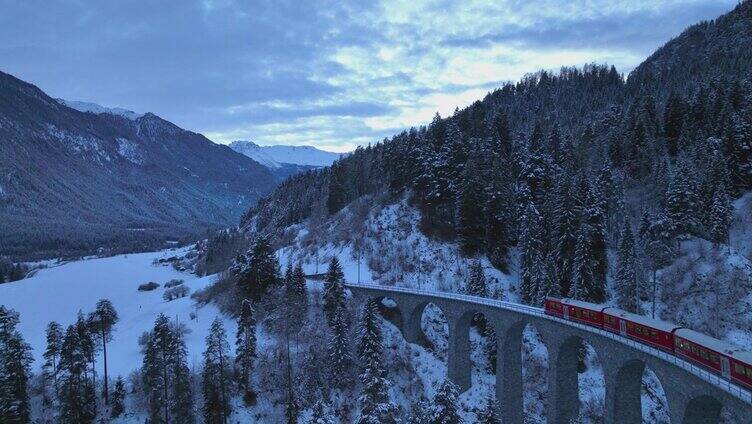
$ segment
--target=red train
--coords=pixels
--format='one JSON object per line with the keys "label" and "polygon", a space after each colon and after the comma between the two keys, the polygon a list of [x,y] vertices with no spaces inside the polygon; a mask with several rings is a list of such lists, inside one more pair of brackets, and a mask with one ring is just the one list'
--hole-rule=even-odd
{"label": "red train", "polygon": [[671,353],[677,356],[709,369],[726,379],[752,389],[752,352],[740,349],[729,344],[674,324],[627,312],[616,308],[569,299],[561,299],[549,297],[545,302],[545,313],[551,315],[603,329]]}

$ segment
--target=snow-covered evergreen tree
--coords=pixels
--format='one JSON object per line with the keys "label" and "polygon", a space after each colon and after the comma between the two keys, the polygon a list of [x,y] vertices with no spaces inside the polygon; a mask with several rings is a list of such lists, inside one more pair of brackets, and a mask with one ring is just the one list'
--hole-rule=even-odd
{"label": "snow-covered evergreen tree", "polygon": [[117,312],[111,302],[107,299],[102,299],[97,302],[95,311],[90,318],[90,322],[92,329],[100,338],[103,350],[104,368],[104,382],[103,393],[106,405],[109,401],[108,374],[107,351],[107,342],[112,340],[112,335],[114,327],[119,319]]}
{"label": "snow-covered evergreen tree", "polygon": [[336,424],[337,422],[335,415],[330,409],[322,400],[318,400],[313,407],[311,416],[307,424]]}
{"label": "snow-covered evergreen tree", "polygon": [[353,362],[350,350],[347,324],[344,317],[345,313],[344,308],[342,307],[336,309],[333,319],[330,333],[330,337],[328,345],[329,357],[329,365],[332,377],[332,382],[334,386],[341,388],[348,387],[351,382],[351,371],[353,366]]}
{"label": "snow-covered evergreen tree", "polygon": [[111,418],[117,418],[125,413],[125,404],[126,390],[125,383],[122,377],[118,376],[115,383],[112,395],[111,412]]}
{"label": "snow-covered evergreen tree", "polygon": [[637,259],[633,235],[630,224],[626,221],[620,237],[620,242],[618,250],[615,284],[617,299],[617,305],[624,310],[635,313],[639,313],[640,298],[637,268]]}
{"label": "snow-covered evergreen tree", "polygon": [[676,235],[695,234],[699,226],[699,198],[698,187],[695,174],[696,172],[687,159],[678,160],[678,164],[674,170],[666,195],[666,212],[672,233]]}
{"label": "snow-covered evergreen tree", "polygon": [[241,311],[238,321],[235,346],[236,350],[235,362],[238,369],[238,375],[239,385],[242,390],[247,391],[251,390],[251,376],[257,351],[256,322],[252,305],[249,300],[244,300],[242,304]]}
{"label": "snow-covered evergreen tree", "polygon": [[45,361],[43,367],[43,372],[46,382],[52,388],[52,392],[56,397],[59,393],[58,378],[60,356],[63,340],[63,330],[61,325],[54,321],[51,321],[46,328],[46,349],[43,355]]}
{"label": "snow-covered evergreen tree", "polygon": [[479,176],[479,172],[474,161],[470,161],[465,169],[463,175],[458,201],[457,212],[457,223],[456,230],[458,235],[461,251],[467,255],[475,255],[479,253],[483,247],[483,243],[485,236],[485,221],[483,206],[484,201],[483,198],[482,186],[477,179]]}
{"label": "snow-covered evergreen tree", "polygon": [[386,373],[381,359],[382,351],[381,330],[376,305],[372,302],[368,302],[364,307],[357,348],[362,370],[360,377],[363,386],[363,390],[359,398],[360,408],[360,415],[357,422],[363,424],[396,423],[396,406],[389,401],[388,390],[389,381],[384,377]]}
{"label": "snow-covered evergreen tree", "polygon": [[254,301],[258,301],[272,287],[277,285],[281,280],[278,260],[268,240],[260,236],[254,244],[249,253],[240,256],[235,262],[232,268],[232,272],[236,276],[238,284],[246,297]]}
{"label": "snow-covered evergreen tree", "polygon": [[458,394],[458,387],[448,379],[445,379],[435,394],[429,416],[428,422],[432,424],[461,424],[463,421],[459,413]]}
{"label": "snow-covered evergreen tree", "polygon": [[205,424],[227,424],[231,412],[229,381],[230,377],[229,356],[229,346],[227,342],[226,333],[220,319],[215,318],[207,335],[202,374],[202,390],[204,402],[202,409]]}
{"label": "snow-covered evergreen tree", "polygon": [[194,403],[192,394],[190,370],[187,365],[187,351],[181,330],[173,326],[165,315],[160,314],[155,321],[154,327],[145,340],[142,374],[143,385],[148,404],[150,421],[155,422],[186,424],[191,424],[195,423]]}
{"label": "snow-covered evergreen tree", "polygon": [[21,334],[16,328],[19,323],[19,317],[17,313],[0,305],[0,422],[25,424],[31,422],[31,407],[29,399],[29,382],[31,374],[30,366],[32,362],[31,348],[24,340]]}
{"label": "snow-covered evergreen tree", "polygon": [[499,404],[496,400],[495,396],[490,394],[486,397],[482,410],[478,413],[477,420],[477,424],[501,424],[501,420],[499,416]]}
{"label": "snow-covered evergreen tree", "polygon": [[593,250],[592,245],[592,229],[588,224],[583,223],[580,228],[577,240],[573,265],[573,274],[572,283],[567,297],[580,300],[592,300],[591,288],[595,285]]}
{"label": "snow-covered evergreen tree", "polygon": [[60,358],[60,367],[61,381],[59,422],[66,424],[84,424],[93,422],[96,416],[95,390],[87,376],[89,364],[86,357],[86,348],[81,338],[81,334],[76,325],[72,325],[67,328],[63,341]]}
{"label": "snow-covered evergreen tree", "polygon": [[195,404],[193,396],[191,376],[190,370],[188,366],[188,355],[182,331],[178,328],[173,328],[173,342],[171,358],[172,359],[171,368],[174,383],[173,388],[173,397],[170,405],[172,420],[171,422],[177,424],[194,424],[196,421],[194,407]]}
{"label": "snow-covered evergreen tree", "polygon": [[542,229],[542,218],[533,204],[529,203],[521,219],[520,238],[520,292],[523,303],[532,304],[535,302],[541,286],[544,273],[543,270],[543,243],[541,231]]}
{"label": "snow-covered evergreen tree", "polygon": [[557,184],[555,193],[554,212],[554,233],[556,249],[555,248],[557,269],[559,274],[558,279],[562,289],[563,293],[567,294],[572,283],[574,258],[574,254],[576,247],[579,224],[579,220],[577,208],[572,192],[571,184],[568,175],[564,174],[557,177]]}
{"label": "snow-covered evergreen tree", "polygon": [[[333,256],[329,264],[324,283],[324,292],[323,296],[324,302],[323,306],[326,317],[330,327],[334,325],[334,319],[337,311],[344,309],[346,301],[344,285],[344,275],[340,264],[336,256]],[[343,313],[342,319],[346,318]]]}
{"label": "snow-covered evergreen tree", "polygon": [[728,243],[729,239],[729,234],[733,213],[733,206],[729,200],[728,196],[724,190],[718,190],[713,197],[711,209],[709,215],[709,227],[708,231],[711,241],[718,244],[724,243]]}
{"label": "snow-covered evergreen tree", "polygon": [[482,297],[488,297],[488,290],[486,278],[481,262],[479,260],[471,261],[469,275],[466,284],[465,291],[468,295]]}

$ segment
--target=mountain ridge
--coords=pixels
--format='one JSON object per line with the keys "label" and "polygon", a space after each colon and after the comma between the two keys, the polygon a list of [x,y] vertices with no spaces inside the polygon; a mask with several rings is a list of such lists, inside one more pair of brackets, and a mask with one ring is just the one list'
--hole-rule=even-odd
{"label": "mountain ridge", "polygon": [[334,161],[340,158],[342,154],[322,150],[312,146],[304,145],[300,146],[282,145],[261,146],[251,141],[243,140],[236,140],[229,144],[230,148],[236,151],[252,158],[258,162],[264,164],[270,168],[278,168],[285,164],[297,165],[315,167],[322,167],[331,165]]}
{"label": "mountain ridge", "polygon": [[0,255],[54,255],[60,252],[90,252],[102,246],[112,245],[135,250],[167,241],[194,237],[209,228],[231,225],[247,207],[272,190],[278,180],[265,167],[225,146],[215,144],[202,135],[185,130],[149,112],[133,119],[118,114],[81,112],[54,100],[37,87],[0,71],[0,181],[4,194],[0,201]]}

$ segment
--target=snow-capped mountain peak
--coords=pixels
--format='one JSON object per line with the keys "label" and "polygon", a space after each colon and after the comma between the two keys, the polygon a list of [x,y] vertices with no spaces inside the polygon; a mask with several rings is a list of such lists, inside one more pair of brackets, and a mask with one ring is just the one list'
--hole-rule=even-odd
{"label": "snow-capped mountain peak", "polygon": [[144,114],[117,107],[112,108],[99,105],[91,102],[75,101],[71,101],[59,98],[54,99],[63,105],[82,112],[90,112],[96,114],[108,114],[121,116],[131,120],[135,120],[145,115]]}
{"label": "snow-capped mountain peak", "polygon": [[243,154],[272,169],[278,168],[285,164],[320,167],[329,166],[340,157],[339,153],[324,151],[312,146],[295,146],[283,145],[261,146],[251,141],[244,141],[241,140],[232,142],[229,146],[237,152]]}
{"label": "snow-capped mountain peak", "polygon": [[238,140],[231,143],[229,147],[235,151],[249,157],[264,166],[270,169],[277,169],[281,167],[281,164],[272,158],[262,147],[251,141]]}

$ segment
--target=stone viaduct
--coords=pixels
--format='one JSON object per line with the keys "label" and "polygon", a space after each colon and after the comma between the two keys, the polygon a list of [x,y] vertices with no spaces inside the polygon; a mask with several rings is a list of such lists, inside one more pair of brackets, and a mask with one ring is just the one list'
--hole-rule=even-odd
{"label": "stone viaduct", "polygon": [[471,318],[481,312],[496,331],[498,345],[496,387],[503,422],[509,424],[523,424],[522,349],[522,331],[530,323],[538,330],[548,350],[548,403],[546,412],[548,423],[567,423],[579,413],[579,397],[577,364],[579,347],[584,340],[594,348],[602,365],[605,382],[605,422],[617,424],[641,424],[641,382],[645,366],[655,372],[665,392],[672,424],[720,423],[722,409],[729,411],[738,423],[752,423],[752,402],[749,392],[671,355],[608,332],[545,315],[541,309],[476,297],[382,286],[347,284],[348,288],[357,302],[387,298],[395,302],[401,316],[401,331],[408,342],[417,343],[422,334],[421,317],[427,304],[432,303],[441,309],[448,322],[448,376],[464,392],[471,387],[471,369],[469,335]]}

